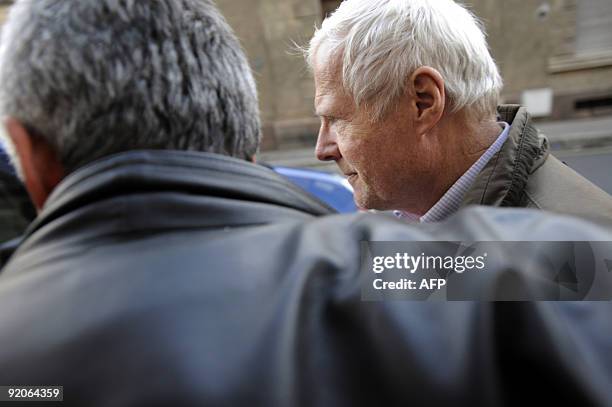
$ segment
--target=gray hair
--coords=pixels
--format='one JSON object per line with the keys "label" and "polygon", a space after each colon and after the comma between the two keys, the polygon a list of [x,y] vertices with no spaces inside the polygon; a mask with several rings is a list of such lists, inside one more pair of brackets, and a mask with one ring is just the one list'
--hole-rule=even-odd
{"label": "gray hair", "polygon": [[451,0],[345,0],[315,33],[306,52],[308,63],[313,67],[315,57],[322,43],[326,43],[326,63],[340,63],[343,86],[358,106],[365,105],[372,109],[374,119],[380,119],[405,90],[406,81],[415,70],[422,66],[429,66],[439,71],[445,80],[446,91],[453,112],[465,109],[480,118],[494,116],[503,84],[501,77],[488,48],[484,32],[477,18],[465,8]]}
{"label": "gray hair", "polygon": [[12,8],[2,34],[0,49],[0,115],[15,117],[31,131],[48,141],[56,150],[67,171],[72,171],[89,162],[110,154],[137,149],[169,149],[213,152],[251,160],[256,153],[261,139],[256,88],[247,60],[233,32],[210,0],[18,0]]}

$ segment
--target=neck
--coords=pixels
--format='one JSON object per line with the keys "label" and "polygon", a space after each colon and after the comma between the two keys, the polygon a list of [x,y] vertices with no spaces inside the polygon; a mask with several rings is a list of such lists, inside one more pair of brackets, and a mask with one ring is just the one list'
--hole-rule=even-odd
{"label": "neck", "polygon": [[437,145],[438,154],[435,161],[438,165],[433,166],[431,181],[424,190],[419,207],[407,211],[422,216],[437,203],[459,178],[467,172],[470,168],[498,138],[502,130],[495,120],[491,120],[474,123],[470,123],[466,120],[460,120],[450,117],[442,120],[438,126],[432,132],[431,137]]}

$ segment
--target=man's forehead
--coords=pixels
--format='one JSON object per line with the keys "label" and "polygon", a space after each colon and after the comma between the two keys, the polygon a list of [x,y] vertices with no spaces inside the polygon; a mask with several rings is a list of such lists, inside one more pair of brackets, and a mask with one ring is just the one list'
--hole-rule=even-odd
{"label": "man's forehead", "polygon": [[333,58],[329,58],[327,53],[319,47],[315,55],[313,63],[314,75],[316,92],[315,97],[315,107],[324,107],[330,104],[334,104],[338,102],[351,103],[346,99],[350,99],[344,90],[342,84],[341,65],[335,62]]}
{"label": "man's forehead", "polygon": [[314,102],[315,110],[318,115],[324,115],[333,114],[337,115],[349,111],[352,107],[352,100],[344,91],[341,85],[332,78],[331,80],[321,80],[316,87],[316,92]]}
{"label": "man's forehead", "polygon": [[321,61],[317,60],[314,65],[314,69],[315,83],[317,89],[322,88],[328,90],[334,90],[341,85],[341,76],[339,70],[334,68],[334,64],[329,64],[325,59]]}
{"label": "man's forehead", "polygon": [[313,57],[313,67],[315,74],[315,81],[321,81],[323,86],[338,85],[340,82],[342,69],[342,65],[339,58],[333,55],[331,46],[327,42],[323,41],[315,49]]}

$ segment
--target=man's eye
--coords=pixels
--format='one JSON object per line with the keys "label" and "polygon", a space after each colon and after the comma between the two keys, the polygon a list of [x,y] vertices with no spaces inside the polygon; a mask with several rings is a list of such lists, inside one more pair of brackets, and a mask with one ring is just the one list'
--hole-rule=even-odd
{"label": "man's eye", "polygon": [[327,115],[319,115],[319,117],[322,123],[324,124],[331,125],[337,122],[338,119],[336,117]]}

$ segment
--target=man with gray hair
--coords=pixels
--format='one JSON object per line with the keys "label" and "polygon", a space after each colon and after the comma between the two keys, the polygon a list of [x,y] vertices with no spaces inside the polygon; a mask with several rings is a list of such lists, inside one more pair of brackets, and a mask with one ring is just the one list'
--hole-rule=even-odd
{"label": "man with gray hair", "polygon": [[142,1],[20,1],[13,6],[10,19],[4,29],[0,55],[0,114],[7,118],[5,124],[14,152],[14,161],[27,186],[35,205],[40,209],[53,189],[64,176],[97,159],[121,152],[140,149],[161,150],[204,151],[252,160],[259,145],[260,127],[255,84],[244,56],[239,50],[236,39],[210,31],[217,29],[223,34],[228,28],[209,2],[199,0],[155,1],[145,6]]}
{"label": "man with gray hair", "polygon": [[315,106],[321,125],[315,153],[320,160],[334,160],[354,187],[356,204],[366,209],[395,210],[398,216],[414,221],[430,222],[442,220],[467,204],[536,208],[577,215],[612,219],[612,198],[549,154],[547,140],[535,129],[525,108],[511,105],[497,107],[503,82],[488,49],[483,31],[476,17],[453,0],[345,0],[314,35],[306,52],[308,63],[314,72],[316,89]]}

